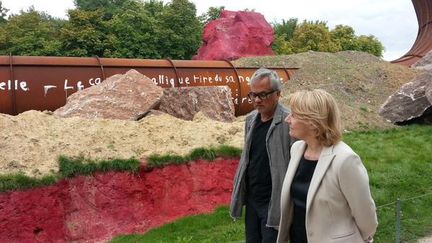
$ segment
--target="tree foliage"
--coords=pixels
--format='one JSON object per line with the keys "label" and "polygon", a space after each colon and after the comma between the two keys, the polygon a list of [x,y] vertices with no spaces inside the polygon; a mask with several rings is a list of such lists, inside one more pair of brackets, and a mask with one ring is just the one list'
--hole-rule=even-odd
{"label": "tree foliage", "polygon": [[10,9],[7,9],[3,7],[3,4],[0,0],[0,24],[6,23],[7,22],[7,18],[6,17],[9,10]]}
{"label": "tree foliage", "polygon": [[275,39],[272,45],[272,48],[274,52],[280,55],[286,55],[294,53],[293,48],[290,41],[287,41],[284,35],[277,35],[276,34]]}
{"label": "tree foliage", "polygon": [[199,47],[201,42],[202,27],[196,15],[196,9],[195,5],[187,0],[172,0],[164,9],[160,17],[160,24],[158,27],[157,34],[160,38],[159,41],[161,56],[165,58],[180,59],[190,59],[195,54]]}
{"label": "tree foliage", "polygon": [[103,20],[104,13],[100,10],[91,11],[76,9],[72,10],[69,10],[69,20],[61,31],[62,53],[66,56],[96,56],[103,57],[106,48],[107,38],[107,22]]}
{"label": "tree foliage", "polygon": [[104,20],[108,20],[120,12],[123,6],[130,3],[130,2],[134,0],[74,0],[74,4],[78,10],[89,11],[95,11],[100,10],[103,14],[103,18]]}
{"label": "tree foliage", "polygon": [[166,5],[161,1],[153,0],[145,2],[130,0],[125,1],[111,0],[75,0],[77,9],[69,11],[69,20],[62,32],[62,51],[68,56],[90,56],[136,58],[157,58],[190,59],[199,47],[202,28],[196,14],[195,5],[187,0],[174,0]]}
{"label": "tree foliage", "polygon": [[384,47],[375,36],[371,35],[365,36],[366,35],[362,35],[357,38],[356,39],[356,50],[365,52],[370,53],[376,56],[380,57],[382,56],[382,52],[385,50]]}
{"label": "tree foliage", "polygon": [[297,26],[298,20],[297,18],[291,18],[288,20],[282,20],[282,23],[276,22],[273,23],[273,28],[276,36],[283,36],[283,38],[287,41],[291,40],[294,34],[294,32]]}
{"label": "tree foliage", "polygon": [[297,52],[303,52],[311,50],[313,51],[328,52],[334,52],[338,51],[336,44],[332,41],[331,37],[330,32],[325,22],[317,22],[305,21],[297,27],[291,40],[293,48]]}
{"label": "tree foliage", "polygon": [[338,45],[338,49],[341,50],[355,50],[356,48],[356,38],[354,29],[352,27],[343,25],[338,25],[330,32],[331,34],[332,40]]}
{"label": "tree foliage", "polygon": [[55,56],[60,54],[59,49],[61,43],[59,40],[59,31],[65,22],[55,19],[44,13],[36,11],[32,6],[28,10],[19,12],[20,14],[11,16],[8,21],[0,25],[0,55],[28,55],[51,56]]}
{"label": "tree foliage", "polygon": [[162,1],[156,0],[150,0],[144,2],[144,8],[151,17],[155,18],[159,18],[159,17],[162,13],[164,8],[164,4]]}
{"label": "tree foliage", "polygon": [[276,22],[272,23],[275,34],[275,40],[273,43],[272,47],[275,52],[279,54],[289,54],[293,53],[293,50],[292,45],[290,42],[294,34],[294,32],[297,26],[298,19],[296,18],[292,18],[288,20],[282,20],[282,23]]}
{"label": "tree foliage", "polygon": [[[200,46],[204,26],[209,22],[218,18],[225,7],[211,7],[201,16],[196,16],[196,6],[189,0],[172,0],[166,4],[161,0],[74,0],[76,8],[68,11],[68,20],[56,19],[43,12],[39,12],[31,8],[18,14],[7,17],[8,10],[4,8],[0,0],[0,54],[55,56],[97,56],[101,57],[190,59],[197,51]],[[371,35],[356,36],[354,30],[350,26],[338,25],[331,31],[325,22],[319,21],[304,21],[300,24],[295,17],[278,23],[273,23],[275,34],[275,40],[272,47],[277,54],[288,54],[302,52],[310,50],[316,51],[333,52],[344,50],[351,50],[364,51],[377,56],[382,56],[384,48],[377,38]]]}
{"label": "tree foliage", "polygon": [[377,38],[371,35],[367,36],[356,36],[353,28],[345,25],[338,25],[332,30],[330,30],[325,22],[319,21],[303,21],[300,25],[295,18],[281,23],[275,23],[273,24],[275,32],[275,40],[273,44],[273,50],[278,54],[287,54],[304,52],[308,50],[326,52],[333,52],[349,50],[360,51],[367,52],[376,56],[381,57],[385,48]]}
{"label": "tree foliage", "polygon": [[147,12],[147,6],[139,5],[129,7],[109,21],[108,27],[111,31],[108,38],[111,47],[105,54],[105,56],[110,57],[137,58],[150,58],[155,59],[162,58],[159,50],[159,46],[156,26],[158,26],[157,19],[153,17],[153,13],[157,15],[159,10],[152,9],[151,15]]}
{"label": "tree foliage", "polygon": [[209,8],[206,13],[202,14],[199,18],[204,27],[205,25],[209,24],[208,23],[219,18],[223,10],[224,12],[225,8],[224,6],[220,6],[218,7],[209,7]]}

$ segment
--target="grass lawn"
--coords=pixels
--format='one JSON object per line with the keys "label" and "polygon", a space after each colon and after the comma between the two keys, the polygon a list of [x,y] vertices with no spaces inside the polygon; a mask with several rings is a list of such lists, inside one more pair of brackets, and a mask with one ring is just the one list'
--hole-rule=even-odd
{"label": "grass lawn", "polygon": [[[350,145],[362,158],[369,173],[372,193],[378,208],[379,226],[374,241],[380,243],[395,242],[396,236],[396,216],[395,203],[397,199],[401,199],[402,212],[401,225],[401,236],[402,242],[415,242],[417,239],[432,233],[432,126],[412,126],[384,131],[354,132],[344,135],[344,141]],[[212,214],[189,217],[150,231],[143,235],[130,235],[117,237],[111,242],[244,242],[244,227],[243,220],[233,222],[229,216],[227,207],[221,207]]]}

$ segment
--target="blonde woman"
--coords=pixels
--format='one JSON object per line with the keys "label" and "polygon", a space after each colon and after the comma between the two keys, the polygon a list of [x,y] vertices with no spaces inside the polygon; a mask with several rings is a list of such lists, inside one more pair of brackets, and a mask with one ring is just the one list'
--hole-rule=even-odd
{"label": "blonde woman", "polygon": [[301,243],[305,242],[314,243],[352,243],[371,242],[378,224],[375,205],[370,192],[368,174],[360,158],[348,145],[341,141],[342,134],[340,116],[338,108],[334,98],[324,90],[317,89],[312,91],[300,91],[290,95],[289,102],[291,113],[285,120],[289,125],[291,137],[300,139],[291,146],[291,157],[284,181],[281,193],[281,217],[278,238],[277,242]]}

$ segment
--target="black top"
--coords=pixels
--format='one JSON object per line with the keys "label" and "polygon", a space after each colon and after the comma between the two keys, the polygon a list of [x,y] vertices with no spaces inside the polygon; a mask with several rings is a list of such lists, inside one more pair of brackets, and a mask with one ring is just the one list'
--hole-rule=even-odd
{"label": "black top", "polygon": [[253,128],[249,159],[246,176],[247,196],[248,202],[253,204],[257,207],[267,206],[271,196],[272,185],[270,168],[266,145],[266,136],[273,119],[262,123],[260,114],[259,113],[255,122],[255,127]]}
{"label": "black top", "polygon": [[291,197],[293,198],[294,208],[293,222],[290,229],[290,235],[291,243],[307,243],[306,229],[305,225],[306,209],[306,203],[307,195],[312,177],[318,161],[316,160],[308,160],[303,156],[298,167],[291,186]]}

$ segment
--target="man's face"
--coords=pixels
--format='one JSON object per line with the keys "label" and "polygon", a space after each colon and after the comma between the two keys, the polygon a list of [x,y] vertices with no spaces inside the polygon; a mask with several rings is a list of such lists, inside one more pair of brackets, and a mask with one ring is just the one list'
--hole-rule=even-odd
{"label": "man's face", "polygon": [[275,110],[280,95],[280,91],[274,91],[271,86],[270,80],[266,77],[250,85],[250,90],[251,94],[249,98],[252,100],[254,107],[261,115],[272,116]]}

